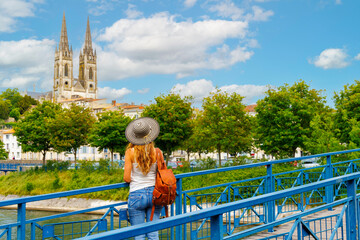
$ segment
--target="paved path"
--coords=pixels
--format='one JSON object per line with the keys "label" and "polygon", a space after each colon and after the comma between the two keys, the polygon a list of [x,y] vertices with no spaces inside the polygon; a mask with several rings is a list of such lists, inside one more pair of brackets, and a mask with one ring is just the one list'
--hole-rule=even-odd
{"label": "paved path", "polygon": [[[244,238],[244,239],[249,240],[256,240],[276,235],[289,232],[294,223],[294,221],[287,223],[274,228],[274,232],[270,232],[264,231],[259,233],[255,235]],[[316,221],[316,224],[310,224],[310,228],[314,231],[315,228],[318,232],[321,227],[323,231],[319,239],[325,240],[329,238],[331,234],[331,230],[325,231],[323,228],[325,227],[330,228],[335,226],[336,222],[335,218],[329,218],[326,220],[322,220],[320,225],[320,221]],[[324,217],[342,213],[341,212],[343,205],[333,208],[333,211],[324,210],[308,216],[304,217],[303,220],[307,220]],[[335,239],[346,239],[345,217],[344,215],[343,224],[343,238],[341,238],[341,229],[338,230],[338,237],[335,237]],[[294,240],[297,239],[297,229],[296,229],[292,239]],[[304,239],[313,239],[312,237],[310,238],[308,237]]]}

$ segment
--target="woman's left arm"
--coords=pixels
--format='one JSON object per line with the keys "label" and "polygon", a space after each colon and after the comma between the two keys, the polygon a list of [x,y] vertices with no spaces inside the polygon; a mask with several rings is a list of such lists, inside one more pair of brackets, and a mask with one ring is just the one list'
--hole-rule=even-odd
{"label": "woman's left arm", "polygon": [[132,163],[131,158],[132,160],[133,151],[132,153],[131,149],[128,149],[125,154],[125,159],[124,172],[124,176],[123,178],[125,182],[130,183],[131,179],[131,175]]}

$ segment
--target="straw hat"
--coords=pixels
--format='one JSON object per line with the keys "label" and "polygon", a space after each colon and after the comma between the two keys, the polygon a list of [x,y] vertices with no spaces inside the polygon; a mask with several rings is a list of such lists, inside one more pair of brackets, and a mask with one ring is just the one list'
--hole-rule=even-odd
{"label": "straw hat", "polygon": [[160,128],[159,124],[155,119],[148,117],[143,117],[134,120],[128,125],[125,131],[125,135],[128,141],[134,144],[135,145],[144,145],[149,143],[155,140],[159,134]]}

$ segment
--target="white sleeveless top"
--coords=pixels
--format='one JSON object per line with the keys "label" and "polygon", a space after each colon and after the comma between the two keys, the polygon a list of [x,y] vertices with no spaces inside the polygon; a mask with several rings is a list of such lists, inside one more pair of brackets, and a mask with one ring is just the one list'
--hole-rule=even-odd
{"label": "white sleeveless top", "polygon": [[137,168],[138,164],[135,158],[135,161],[136,162],[132,163],[131,177],[130,188],[130,192],[131,192],[148,187],[150,187],[155,186],[155,182],[157,166],[157,162],[156,162],[151,165],[150,170],[147,175],[143,175],[143,174],[139,168]]}

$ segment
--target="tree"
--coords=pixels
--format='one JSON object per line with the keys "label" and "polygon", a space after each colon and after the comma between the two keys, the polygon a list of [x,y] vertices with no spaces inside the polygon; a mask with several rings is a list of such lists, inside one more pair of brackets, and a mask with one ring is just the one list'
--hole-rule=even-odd
{"label": "tree", "polygon": [[25,95],[17,104],[18,109],[19,107],[20,114],[24,114],[26,110],[27,111],[32,105],[36,105],[39,103],[36,100],[31,97],[27,95]]}
{"label": "tree", "polygon": [[9,114],[9,116],[15,119],[15,121],[19,121],[18,120],[20,117],[20,113],[19,108],[13,108]]}
{"label": "tree", "polygon": [[97,147],[100,152],[105,148],[109,149],[111,156],[111,161],[113,161],[113,155],[114,151],[119,151],[121,155],[124,155],[125,153],[126,146],[128,142],[126,138],[124,133],[127,126],[132,120],[130,117],[124,115],[122,111],[109,111],[98,114],[98,121],[95,123],[89,136],[89,142],[91,146]]}
{"label": "tree", "polygon": [[335,117],[335,122],[337,127],[340,131],[338,137],[342,143],[349,143],[351,140],[349,135],[352,130],[351,119],[353,119],[358,123],[360,120],[360,104],[359,100],[360,96],[360,81],[355,80],[355,83],[351,85],[345,85],[343,90],[338,93],[334,94],[336,112]]}
{"label": "tree", "polygon": [[317,114],[321,114],[325,109],[325,101],[323,96],[321,96],[321,92],[310,88],[304,81],[301,80],[290,86],[286,84],[276,89],[269,89],[266,94],[265,98],[258,101],[256,109],[257,131],[256,137],[258,146],[268,154],[278,157],[289,157],[294,156],[298,147],[306,151],[305,141],[310,137],[311,133],[310,123]]}
{"label": "tree", "polygon": [[191,125],[190,121],[192,114],[192,110],[190,100],[190,98],[182,98],[177,94],[171,93],[167,95],[162,95],[155,98],[156,103],[150,105],[145,108],[142,116],[155,118],[159,122],[160,128],[160,132],[158,137],[155,141],[156,145],[165,151],[166,163],[168,163],[169,158],[172,151],[176,150],[180,145],[181,147],[182,142],[189,138],[191,134]]}
{"label": "tree", "polygon": [[336,151],[344,150],[344,146],[340,144],[340,141],[335,137],[339,134],[339,129],[336,129],[334,118],[335,113],[329,109],[322,114],[316,114],[310,123],[311,132],[310,136],[306,138],[304,142],[305,148],[310,154],[317,154]]}
{"label": "tree", "polygon": [[0,139],[0,160],[6,160],[8,158],[8,154],[4,148],[4,144]]}
{"label": "tree", "polygon": [[188,158],[189,160],[190,158],[190,154],[193,153],[198,153],[200,159],[202,153],[210,149],[209,148],[209,147],[204,144],[203,140],[205,137],[200,124],[200,112],[196,112],[193,116],[190,123],[191,125],[192,133],[188,139],[182,142],[181,147],[181,149],[183,149],[187,152]]}
{"label": "tree", "polygon": [[71,104],[69,108],[66,108],[61,111],[52,122],[51,127],[52,138],[51,141],[56,151],[60,152],[64,151],[74,153],[75,164],[76,166],[77,154],[77,149],[81,146],[86,145],[88,137],[95,119],[90,109],[75,104]]}
{"label": "tree", "polygon": [[236,153],[243,151],[248,151],[251,147],[252,143],[250,115],[249,117],[245,111],[245,105],[242,103],[243,97],[236,93],[230,94],[226,92],[221,92],[218,88],[217,91],[213,93],[208,97],[203,99],[203,112],[201,116],[201,128],[204,135],[203,141],[210,147],[214,146],[218,153],[219,162],[219,166],[221,166],[221,152],[223,151]]}
{"label": "tree", "polygon": [[41,152],[43,156],[43,166],[45,166],[46,153],[51,150],[53,146],[51,142],[52,134],[50,130],[50,126],[52,125],[52,121],[57,115],[61,109],[60,105],[45,101],[43,103],[38,105],[33,109],[25,114],[23,119],[17,122],[14,129],[15,131],[15,136],[17,136],[17,140],[21,145],[23,152]]}
{"label": "tree", "polygon": [[0,100],[0,119],[1,119],[5,120],[9,118],[10,108],[11,106],[9,101],[5,100]]}
{"label": "tree", "polygon": [[11,89],[9,88],[0,94],[0,99],[9,100],[11,104],[11,108],[16,108],[18,104],[19,101],[23,98],[18,91],[18,89],[17,88]]}

